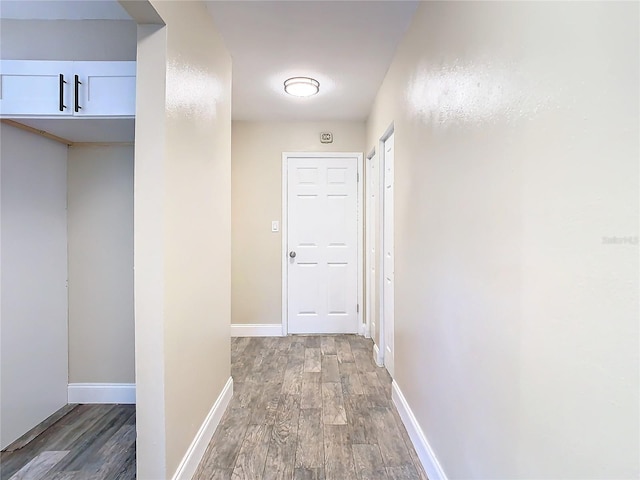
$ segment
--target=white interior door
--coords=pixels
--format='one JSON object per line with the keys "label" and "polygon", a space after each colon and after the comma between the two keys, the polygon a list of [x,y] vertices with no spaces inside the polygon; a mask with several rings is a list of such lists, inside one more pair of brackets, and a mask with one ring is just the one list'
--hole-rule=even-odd
{"label": "white interior door", "polygon": [[383,252],[384,256],[383,267],[383,308],[384,318],[383,322],[384,328],[384,363],[392,378],[394,373],[394,249],[394,133],[384,142],[384,202],[383,225]]}
{"label": "white interior door", "polygon": [[358,291],[357,202],[357,156],[349,157],[288,157],[287,178],[287,288],[288,333],[357,333],[358,327],[357,300]]}

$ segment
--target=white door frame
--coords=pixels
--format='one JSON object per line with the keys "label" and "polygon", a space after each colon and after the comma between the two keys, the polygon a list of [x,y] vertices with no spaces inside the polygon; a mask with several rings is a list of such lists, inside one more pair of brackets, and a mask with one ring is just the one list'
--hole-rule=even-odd
{"label": "white door frame", "polygon": [[[380,176],[379,181],[379,219],[380,223],[379,234],[379,249],[378,256],[380,263],[380,271],[377,273],[379,281],[378,286],[379,292],[379,340],[378,365],[384,365],[386,348],[385,341],[385,331],[386,325],[384,315],[384,231],[385,227],[384,206],[384,196],[385,180],[384,176],[385,168],[385,142],[394,132],[394,123],[391,124],[380,138],[378,152],[379,172]],[[394,164],[395,162],[395,151],[394,153]]]}
{"label": "white door frame", "polygon": [[289,158],[356,158],[357,168],[357,234],[358,238],[357,245],[357,301],[359,306],[357,310],[358,328],[358,334],[364,335],[366,326],[362,323],[363,297],[363,239],[364,235],[362,218],[363,192],[361,177],[362,179],[363,154],[358,152],[283,152],[282,157],[282,212],[281,231],[282,245],[281,254],[282,276],[282,332],[284,336],[288,335],[288,247],[287,243],[288,237],[288,168]]}
{"label": "white door frame", "polygon": [[[371,172],[373,162],[378,162],[376,155],[376,150],[374,147],[366,158],[366,172],[364,176],[365,214],[366,214],[365,227],[365,293],[364,297],[365,305],[365,338],[373,338],[375,333],[373,326],[374,311],[371,307],[375,302],[375,293],[376,287],[375,276],[371,275],[372,266],[376,260],[371,253],[371,243],[375,243],[375,219],[377,214],[376,205],[371,201],[370,182],[369,175]],[[376,192],[376,201],[380,192]]]}

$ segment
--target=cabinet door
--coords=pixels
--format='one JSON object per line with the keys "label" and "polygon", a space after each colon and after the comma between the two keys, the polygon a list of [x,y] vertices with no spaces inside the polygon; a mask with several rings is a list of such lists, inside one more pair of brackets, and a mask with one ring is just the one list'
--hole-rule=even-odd
{"label": "cabinet door", "polygon": [[54,61],[35,61],[1,60],[0,65],[0,115],[4,117],[11,116],[69,116],[73,114],[72,80],[71,73],[72,62]]}
{"label": "cabinet door", "polygon": [[[74,76],[71,80],[74,90],[77,88],[77,104],[73,104],[74,116],[115,116],[132,117],[135,113],[136,62],[116,61],[85,61],[83,62],[73,62]],[[76,74],[79,82],[76,88]]]}

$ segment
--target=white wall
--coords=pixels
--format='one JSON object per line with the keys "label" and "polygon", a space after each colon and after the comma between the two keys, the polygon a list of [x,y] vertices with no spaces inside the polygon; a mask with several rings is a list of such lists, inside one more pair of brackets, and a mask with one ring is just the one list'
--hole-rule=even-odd
{"label": "white wall", "polygon": [[135,383],[134,346],[133,247],[133,146],[70,147],[68,158],[68,254],[69,276],[69,383]]}
{"label": "white wall", "polygon": [[[232,130],[232,324],[278,324],[282,322],[281,263],[282,233],[271,233],[272,220],[282,221],[282,152],[362,152],[365,144],[365,122],[243,122],[235,121]],[[324,131],[334,132],[334,144],[320,144],[320,133]]]}
{"label": "white wall", "polygon": [[[137,456],[138,478],[171,478],[230,377],[230,288],[231,60],[203,2],[175,2],[153,1],[152,5],[167,25],[162,27],[140,25],[138,51],[134,205],[136,353],[137,407]],[[142,2],[121,2],[133,15]]]}
{"label": "white wall", "polygon": [[0,445],[4,448],[67,403],[68,362],[67,357],[67,291],[66,172],[67,150],[65,146],[1,123],[0,127],[1,213],[1,376]]}
{"label": "white wall", "polygon": [[606,2],[422,2],[385,78],[368,123],[368,148],[372,148],[391,122],[395,122],[396,380],[449,478],[576,478],[635,478],[639,477],[639,309],[638,252],[639,206],[639,3]]}
{"label": "white wall", "polygon": [[0,59],[27,60],[113,60],[130,61],[136,59],[136,25],[135,21],[119,20],[34,20],[0,19]]}

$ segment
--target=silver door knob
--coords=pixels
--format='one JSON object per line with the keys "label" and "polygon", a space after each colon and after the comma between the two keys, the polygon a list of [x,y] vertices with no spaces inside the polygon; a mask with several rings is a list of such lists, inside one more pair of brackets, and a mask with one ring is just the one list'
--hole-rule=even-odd
{"label": "silver door knob", "polygon": [[295,251],[291,251],[289,254],[290,258],[294,258],[296,257],[296,253]]}

